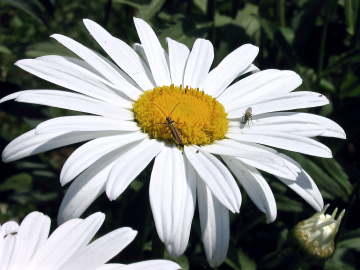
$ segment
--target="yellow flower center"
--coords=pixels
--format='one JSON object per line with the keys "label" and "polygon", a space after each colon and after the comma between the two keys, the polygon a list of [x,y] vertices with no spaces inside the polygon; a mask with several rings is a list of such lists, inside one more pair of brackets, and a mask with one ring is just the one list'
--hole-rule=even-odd
{"label": "yellow flower center", "polygon": [[[173,141],[179,144],[179,141],[174,133],[177,132],[181,139],[183,145],[191,145],[189,144],[201,145],[208,144],[214,141],[224,138],[227,128],[228,121],[226,118],[227,114],[223,105],[210,95],[206,94],[198,89],[177,87],[173,85],[167,86],[157,87],[152,90],[145,91],[133,105],[135,117],[142,129],[154,138],[160,138],[166,141]],[[175,128],[170,128],[168,123],[165,118],[169,116],[174,123]]]}

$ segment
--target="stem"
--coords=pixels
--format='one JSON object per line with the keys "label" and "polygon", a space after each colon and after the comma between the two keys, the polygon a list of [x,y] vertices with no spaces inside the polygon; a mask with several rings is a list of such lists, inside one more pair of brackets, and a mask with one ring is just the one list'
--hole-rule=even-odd
{"label": "stem", "polygon": [[152,236],[152,246],[151,255],[151,259],[162,259],[164,258],[165,246],[162,242],[158,236],[156,228],[154,228]]}
{"label": "stem", "polygon": [[301,257],[302,256],[297,256],[295,255],[292,262],[291,263],[287,269],[288,270],[296,270],[300,269],[300,268],[304,263],[303,259],[299,257]]}
{"label": "stem", "polygon": [[326,14],[325,15],[325,19],[322,31],[320,44],[319,49],[318,67],[317,72],[317,80],[316,84],[318,87],[319,88],[320,81],[320,77],[323,69],[324,51],[325,47],[327,32],[327,30],[330,18],[332,6],[333,6],[334,0],[327,0],[329,1],[325,1],[325,10]]}
{"label": "stem", "polygon": [[277,13],[280,27],[285,27],[285,0],[278,0],[277,3]]}

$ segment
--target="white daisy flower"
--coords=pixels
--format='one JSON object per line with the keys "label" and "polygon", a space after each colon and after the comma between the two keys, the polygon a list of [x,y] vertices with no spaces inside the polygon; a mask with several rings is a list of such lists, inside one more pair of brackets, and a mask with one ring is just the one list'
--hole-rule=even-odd
{"label": "white daisy flower", "polygon": [[26,216],[20,225],[13,221],[7,222],[0,227],[0,270],[29,270],[33,269],[40,270],[55,270],[59,269],[64,270],[92,270],[90,269],[103,270],[108,269],[135,270],[145,269],[152,270],[173,270],[182,269],[179,265],[173,262],[165,260],[151,260],[127,265],[117,264],[104,264],[115,256],[129,244],[130,244],[138,232],[126,227],[115,230],[96,240],[90,244],[89,243],[101,226],[105,219],[105,215],[99,212],[92,215],[83,220],[78,218],[67,221],[57,228],[49,238],[50,224],[50,217],[38,212],[33,212]]}
{"label": "white daisy flower", "polygon": [[[39,77],[76,92],[49,90],[28,90],[12,94],[2,99],[53,106],[88,113],[94,115],[61,117],[43,122],[34,129],[12,141],[3,152],[3,160],[7,162],[73,143],[90,140],[74,152],[64,164],[60,179],[62,185],[74,180],[67,192],[60,208],[58,219],[60,224],[72,218],[79,217],[96,198],[105,191],[110,200],[115,200],[151,161],[155,157],[150,183],[150,202],[158,234],[172,256],[177,257],[183,253],[187,245],[197,197],[199,204],[201,226],[206,254],[211,266],[219,266],[226,257],[229,238],[229,211],[239,212],[241,197],[239,187],[229,170],[214,154],[219,155],[227,165],[261,211],[265,212],[268,223],[275,220],[277,211],[274,197],[268,184],[257,169],[271,173],[300,195],[319,212],[323,207],[323,199],[314,182],[294,160],[264,145],[275,147],[321,157],[332,158],[331,151],[324,145],[310,138],[318,135],[345,138],[344,130],[330,119],[306,113],[284,112],[279,111],[320,106],[330,103],[325,96],[311,92],[291,92],[303,82],[293,71],[267,70],[259,71],[252,63],[258,52],[258,47],[249,44],[243,45],[231,53],[215,68],[209,72],[214,56],[213,46],[208,40],[197,39],[191,51],[184,45],[167,37],[168,53],[164,50],[151,27],[143,20],[135,18],[135,25],[141,42],[132,48],[122,41],[114,37],[93,21],[85,19],[84,23],[92,36],[113,60],[115,64],[92,50],[67,37],[57,34],[51,36],[84,60],[60,56],[48,56],[17,61],[17,66]],[[250,71],[257,72],[231,85],[234,79]],[[242,119],[246,110],[248,115]]]}

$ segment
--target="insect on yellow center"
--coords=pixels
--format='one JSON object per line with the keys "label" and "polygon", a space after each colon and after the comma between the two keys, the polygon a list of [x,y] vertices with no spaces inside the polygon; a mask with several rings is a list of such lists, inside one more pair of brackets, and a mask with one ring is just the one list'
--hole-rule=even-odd
{"label": "insect on yellow center", "polygon": [[[227,114],[223,105],[210,95],[196,89],[190,88],[184,88],[172,85],[168,86],[157,87],[152,90],[145,91],[133,105],[136,120],[139,124],[143,131],[148,133],[151,137],[179,143],[176,139],[173,133],[176,132],[181,136],[182,144],[187,145],[193,144],[198,145],[208,144],[217,140],[223,139],[227,130],[228,126]],[[171,130],[166,119],[169,115],[176,128]]]}

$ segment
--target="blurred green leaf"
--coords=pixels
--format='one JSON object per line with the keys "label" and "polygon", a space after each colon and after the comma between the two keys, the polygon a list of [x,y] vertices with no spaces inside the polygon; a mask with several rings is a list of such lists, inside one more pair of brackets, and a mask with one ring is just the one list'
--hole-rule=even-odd
{"label": "blurred green leaf", "polygon": [[235,270],[241,270],[241,266],[239,260],[238,252],[236,247],[230,242],[229,245],[227,256],[225,260],[225,264],[226,264],[230,267]]}
{"label": "blurred green leaf", "polygon": [[246,3],[244,8],[238,12],[235,19],[234,20],[234,25],[240,26],[241,27],[246,30],[245,31],[245,35],[243,36],[247,36],[250,37],[250,41],[255,45],[259,45],[260,39],[260,23],[258,19],[258,6],[255,5],[250,3]]}
{"label": "blurred green leaf", "polygon": [[360,227],[359,229],[347,232],[342,236],[342,240],[337,244],[337,248],[352,248],[358,250],[356,251],[360,251]]}
{"label": "blurred green leaf", "polygon": [[256,270],[257,266],[256,262],[251,258],[240,248],[239,250],[238,248],[238,255],[241,267],[241,269],[248,270]]}
{"label": "blurred green leaf", "polygon": [[25,56],[28,57],[33,58],[42,56],[47,55],[58,55],[76,57],[77,59],[77,56],[65,47],[63,46],[59,43],[55,41],[51,41],[49,42],[43,42],[35,44],[32,45],[28,47],[25,53]]}
{"label": "blurred green leaf", "polygon": [[295,37],[295,33],[294,32],[291,28],[285,27],[280,27],[279,29],[285,39],[289,45],[292,45]]}
{"label": "blurred green leaf", "polygon": [[311,177],[315,182],[324,197],[327,194],[338,197],[345,201],[347,201],[349,195],[345,188],[340,185],[337,180],[331,177],[313,161],[301,154],[292,152],[287,152],[288,155],[294,158]]}
{"label": "blurred green leaf", "polygon": [[7,4],[20,9],[26,12],[38,21],[43,24],[46,25],[46,24],[45,20],[43,16],[36,0],[0,0],[0,2]]}
{"label": "blurred green leaf", "polygon": [[188,19],[184,19],[176,24],[165,29],[161,33],[158,37],[163,47],[166,47],[166,42],[164,38],[169,37],[188,46],[191,50],[193,44],[197,38],[206,38],[208,33],[209,28],[212,26],[212,22],[206,21],[202,21],[196,22],[192,20]]}
{"label": "blurred green leaf", "polygon": [[350,62],[354,62],[353,63],[357,62],[360,58],[360,51],[359,49],[347,53],[342,57],[334,64],[327,68],[322,72],[322,76],[328,74],[332,71]]}
{"label": "blurred green leaf", "polygon": [[138,9],[139,12],[138,17],[139,17],[147,21],[151,19],[160,9],[162,7],[166,0],[153,0],[148,4],[144,5],[142,4],[134,3],[133,1],[125,0],[113,0],[114,3],[120,3],[128,5]]}
{"label": "blurred green leaf", "polygon": [[360,80],[355,74],[351,73],[350,73],[347,78],[341,86],[340,88],[341,92],[340,97],[344,98],[345,97],[354,97],[359,95],[360,93]]}
{"label": "blurred green leaf", "polygon": [[348,179],[347,175],[344,171],[341,165],[334,159],[319,159],[326,170],[333,178],[335,180],[339,183],[338,184],[342,186],[344,190],[346,190],[348,194],[350,194],[352,190],[352,186]]}
{"label": "blurred green leaf", "polygon": [[351,35],[353,35],[355,30],[355,26],[357,18],[357,11],[359,3],[359,0],[344,0],[344,9],[346,21],[346,28],[347,32]]}
{"label": "blurred green leaf", "polygon": [[11,54],[12,53],[10,49],[7,47],[3,45],[0,45],[0,53]]}
{"label": "blurred green leaf", "polygon": [[281,194],[277,194],[275,195],[277,208],[279,211],[292,212],[301,212],[303,211],[303,207],[302,203],[297,200],[290,199],[289,197]]}
{"label": "blurred green leaf", "polygon": [[208,0],[193,0],[194,3],[196,7],[198,7],[200,11],[204,14],[208,13],[207,12],[207,10]]}
{"label": "blurred green leaf", "polygon": [[8,178],[2,183],[0,185],[0,191],[14,190],[23,192],[26,191],[30,190],[32,187],[32,176],[29,174],[25,173],[21,173],[12,176]]}

